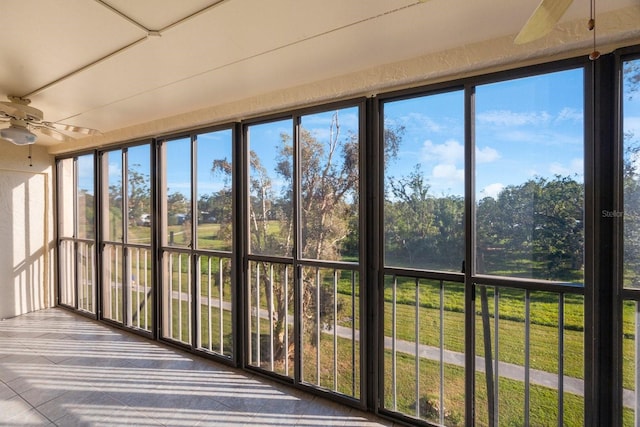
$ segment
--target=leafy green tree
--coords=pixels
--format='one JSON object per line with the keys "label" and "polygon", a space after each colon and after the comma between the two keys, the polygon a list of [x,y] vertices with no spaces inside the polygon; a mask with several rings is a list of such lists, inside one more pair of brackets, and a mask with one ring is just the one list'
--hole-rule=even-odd
{"label": "leafy green tree", "polygon": [[583,258],[584,236],[583,220],[584,210],[584,185],[570,178],[557,176],[554,180],[540,179],[538,184],[541,188],[540,194],[535,206],[534,217],[535,223],[533,237],[533,259],[540,264],[541,271],[539,275],[549,279],[583,280]]}
{"label": "leafy green tree", "polygon": [[430,187],[426,182],[420,166],[416,165],[414,169],[408,176],[395,179],[388,179],[394,201],[388,201],[385,213],[385,239],[387,246],[387,253],[394,257],[394,262],[409,267],[421,266],[424,258],[429,256],[433,249],[431,236],[435,234],[435,227],[433,215],[433,201],[429,194]]}
{"label": "leafy green tree", "polygon": [[233,195],[231,183],[231,178],[232,164],[226,158],[214,160],[211,168],[214,179],[220,178],[223,184],[222,188],[216,192],[201,195],[197,203],[200,223],[215,223],[219,224],[218,234],[217,238],[227,243],[226,244],[229,251],[231,248],[233,219],[232,205]]}
{"label": "leafy green tree", "polygon": [[503,274],[555,280],[582,280],[583,252],[584,239],[583,220],[584,188],[582,184],[569,177],[556,176],[554,179],[536,178],[519,185],[506,186],[498,195],[496,199],[489,197],[482,199],[478,204],[476,215],[477,227],[478,273]]}
{"label": "leafy green tree", "polygon": [[134,164],[129,167],[127,180],[128,190],[128,215],[132,225],[139,225],[140,222],[143,215],[148,215],[151,213],[150,206],[150,190],[149,175],[143,173],[138,170],[141,166],[140,164]]}
{"label": "leafy green tree", "polygon": [[78,217],[77,221],[78,225],[78,238],[84,238],[91,239],[95,238],[95,197],[91,192],[83,188],[79,188],[78,191],[77,201],[78,205]]}
{"label": "leafy green tree", "polygon": [[385,201],[385,247],[386,263],[407,267],[452,270],[461,268],[464,257],[464,228],[462,223],[464,216],[464,199],[453,195],[437,197],[430,194],[430,187],[426,180],[419,164],[407,175],[399,178],[389,177],[388,184],[390,191]]}

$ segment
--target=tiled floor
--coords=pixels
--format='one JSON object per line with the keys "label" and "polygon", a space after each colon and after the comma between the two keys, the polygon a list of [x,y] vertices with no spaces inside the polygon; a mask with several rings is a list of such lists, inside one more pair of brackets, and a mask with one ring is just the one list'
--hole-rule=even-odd
{"label": "tiled floor", "polygon": [[90,320],[62,309],[50,309],[0,321],[0,426],[160,426],[363,426],[394,425],[373,416],[219,364],[181,352]]}

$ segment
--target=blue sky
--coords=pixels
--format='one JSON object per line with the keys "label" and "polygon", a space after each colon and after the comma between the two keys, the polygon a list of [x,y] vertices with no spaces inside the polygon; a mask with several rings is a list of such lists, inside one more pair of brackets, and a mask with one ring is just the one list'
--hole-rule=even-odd
{"label": "blue sky", "polygon": [[[535,177],[570,176],[582,182],[583,170],[583,85],[582,70],[570,70],[557,73],[478,86],[475,95],[476,119],[475,125],[476,139],[476,196],[480,198],[488,196],[495,197],[506,185],[517,185]],[[464,102],[462,90],[388,103],[384,106],[385,118],[390,125],[404,125],[406,130],[398,157],[389,167],[388,174],[397,178],[419,164],[433,195],[464,195]]]}

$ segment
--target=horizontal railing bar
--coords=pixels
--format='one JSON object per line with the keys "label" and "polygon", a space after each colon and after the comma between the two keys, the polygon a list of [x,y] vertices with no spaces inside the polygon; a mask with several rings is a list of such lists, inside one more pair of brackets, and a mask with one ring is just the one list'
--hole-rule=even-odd
{"label": "horizontal railing bar", "polygon": [[190,248],[174,247],[162,247],[160,248],[162,252],[180,254],[192,254],[193,252]]}
{"label": "horizontal railing bar", "polygon": [[87,239],[75,238],[71,238],[73,239],[68,239],[66,240],[71,240],[80,243],[94,244],[96,243],[96,239]]}
{"label": "horizontal railing bar", "polygon": [[640,301],[640,288],[636,289],[629,288],[625,288],[621,290],[621,295],[623,299],[627,300],[631,300]]}
{"label": "horizontal railing bar", "polygon": [[[120,244],[118,245],[124,246],[130,248],[138,249],[142,249],[151,250],[151,248],[150,244],[146,245],[147,244],[127,243],[123,243],[125,244]],[[101,242],[107,244],[112,244],[112,242]]]}
{"label": "horizontal railing bar", "polygon": [[384,274],[389,276],[394,275],[402,277],[427,279],[449,281],[459,283],[463,283],[465,278],[464,274],[458,273],[433,271],[412,269],[391,267],[384,267]]}
{"label": "horizontal railing bar", "polygon": [[508,277],[504,277],[477,275],[472,277],[472,282],[477,285],[501,287],[505,287],[517,289],[536,291],[546,291],[556,293],[561,293],[561,292],[577,294],[584,294],[584,288],[583,284],[578,284],[563,282],[556,282],[543,280]]}
{"label": "horizontal railing bar", "polygon": [[315,260],[305,259],[303,260],[299,260],[298,263],[299,265],[316,267],[328,269],[353,270],[357,270],[361,267],[359,263],[330,260]]}
{"label": "horizontal railing bar", "polygon": [[280,264],[284,264],[293,265],[293,259],[289,258],[273,256],[265,255],[247,255],[247,262],[266,262]]}
{"label": "horizontal railing bar", "polygon": [[193,253],[203,256],[217,257],[222,258],[230,258],[233,256],[232,252],[228,251],[210,250],[198,249],[196,250],[192,250]]}

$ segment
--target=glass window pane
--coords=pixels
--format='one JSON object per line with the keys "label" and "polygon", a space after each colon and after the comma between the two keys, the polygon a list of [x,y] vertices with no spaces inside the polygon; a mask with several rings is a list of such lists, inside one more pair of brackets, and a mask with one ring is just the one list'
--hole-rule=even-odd
{"label": "glass window pane", "polygon": [[[623,69],[623,166],[624,204],[624,286],[629,287],[640,287],[640,59],[624,62]],[[611,212],[612,217],[623,213]]]}
{"label": "glass window pane", "polygon": [[565,71],[479,86],[476,91],[476,144],[475,148],[476,188],[476,268],[478,273],[581,283],[583,279],[584,207],[583,163],[584,159],[583,69]]}
{"label": "glass window pane", "polygon": [[339,110],[309,115],[301,117],[300,140],[300,165],[301,175],[300,182],[301,252],[303,258],[331,260],[358,261],[359,219],[358,211],[359,197],[359,112],[357,107]]}
{"label": "glass window pane", "polygon": [[165,204],[164,217],[166,228],[164,239],[166,245],[188,247],[191,243],[191,144],[190,137],[166,142],[165,149],[165,166],[166,191],[163,203]]}
{"label": "glass window pane", "polygon": [[78,238],[83,239],[95,239],[95,221],[94,208],[95,204],[94,175],[94,156],[92,154],[82,156],[77,158],[77,216]]}
{"label": "glass window pane", "polygon": [[464,426],[464,394],[465,384],[464,361],[465,340],[464,335],[464,285],[459,283],[386,275],[384,279],[384,337],[385,347],[383,355],[384,371],[383,379],[384,387],[383,405],[387,409],[447,426]]}
{"label": "glass window pane", "polygon": [[232,196],[232,169],[233,163],[232,146],[232,130],[222,130],[215,132],[197,135],[197,205],[198,209],[197,226],[197,244],[199,249],[207,249],[232,251]]}
{"label": "glass window pane", "polygon": [[127,320],[128,325],[137,328],[151,331],[152,327],[152,319],[154,307],[154,288],[152,280],[153,258],[151,248],[131,247],[127,250],[129,259],[127,277],[129,281],[127,301],[129,307],[127,311],[131,315]]}
{"label": "glass window pane", "polygon": [[70,158],[61,160],[58,163],[57,179],[58,183],[58,190],[57,194],[58,202],[58,232],[60,237],[73,237],[74,235],[74,182],[74,160]]}
{"label": "glass window pane", "polygon": [[294,335],[294,288],[293,269],[290,264],[250,261],[248,265],[247,278],[247,303],[249,307],[248,332],[250,338],[247,351],[248,363],[286,376],[294,377],[294,367],[293,358],[296,352],[297,342]]}
{"label": "glass window pane", "polygon": [[143,244],[151,244],[151,197],[150,174],[150,145],[142,145],[133,147],[127,149],[127,181],[128,203],[128,218],[127,239],[128,243]]}
{"label": "glass window pane", "polygon": [[292,184],[293,173],[292,124],[291,119],[274,122],[249,126],[247,130],[247,137],[249,153],[249,201],[250,253],[255,254],[291,257],[293,245]]}
{"label": "glass window pane", "polygon": [[384,181],[385,199],[384,212],[385,264],[391,266],[460,272],[464,256],[464,100],[462,90],[386,103],[384,107]]}
{"label": "glass window pane", "polygon": [[232,262],[230,258],[203,255],[198,258],[197,277],[196,277],[199,299],[199,316],[200,322],[198,332],[198,348],[210,352],[229,357],[233,356],[233,333],[232,284]]}
{"label": "glass window pane", "polygon": [[123,194],[122,171],[122,149],[110,152],[103,153],[103,163],[106,169],[107,176],[105,178],[108,187],[104,193],[104,220],[102,224],[103,231],[102,235],[105,240],[121,242],[123,237]]}
{"label": "glass window pane", "polygon": [[192,289],[191,285],[192,281],[192,255],[187,253],[164,251],[163,256],[162,291],[162,336],[188,344],[191,343],[192,331]]}

